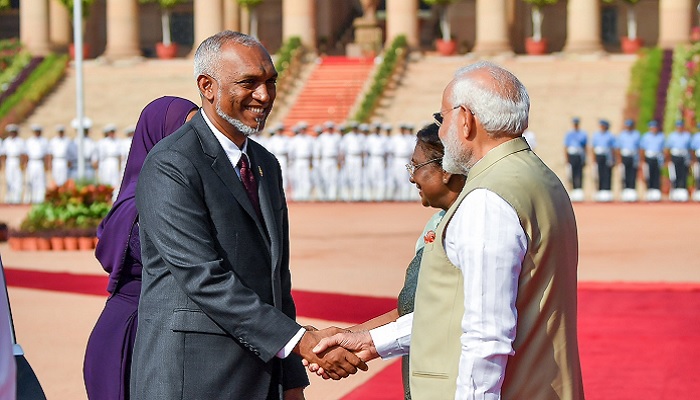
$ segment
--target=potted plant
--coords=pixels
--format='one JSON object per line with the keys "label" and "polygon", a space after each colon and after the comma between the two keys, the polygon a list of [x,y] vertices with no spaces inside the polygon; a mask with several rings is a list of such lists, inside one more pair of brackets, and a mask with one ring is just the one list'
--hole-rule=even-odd
{"label": "potted plant", "polygon": [[[623,36],[621,39],[621,48],[623,53],[628,54],[635,54],[643,45],[642,39],[637,36],[637,22],[635,8],[636,4],[640,2],[640,0],[620,0],[626,4],[627,8],[626,18],[627,20],[627,36]],[[606,3],[612,3],[616,0],[602,0]]]}
{"label": "potted plant", "polygon": [[559,0],[522,0],[531,5],[531,15],[533,30],[533,36],[527,38],[525,43],[526,53],[532,55],[541,55],[547,53],[548,45],[547,39],[542,37],[542,26],[544,15],[543,17],[542,8],[547,7],[545,6],[556,4]]}
{"label": "potted plant", "polygon": [[247,9],[249,13],[250,17],[250,35],[257,38],[258,36],[258,24],[257,7],[261,4],[263,0],[236,0],[239,5]]}
{"label": "potted plant", "polygon": [[436,50],[442,55],[452,55],[456,53],[457,46],[457,42],[452,39],[449,17],[450,5],[460,0],[424,0],[425,4],[437,7],[439,11],[441,38],[436,39]]}
{"label": "potted plant", "polygon": [[172,10],[177,4],[186,2],[188,0],[139,0],[142,4],[151,3],[157,3],[161,10],[162,42],[156,43],[156,53],[159,59],[171,59],[176,56],[178,48],[177,43],[171,41],[170,18]]}
{"label": "potted plant", "polygon": [[[85,23],[90,11],[90,6],[93,4],[94,0],[82,0],[82,15],[81,19],[83,26],[83,35],[85,31]],[[74,0],[59,0],[68,10],[71,17],[71,24],[73,24],[73,18]],[[90,47],[88,43],[83,40],[83,58],[89,58],[90,54]],[[69,46],[69,53],[72,59],[74,58],[75,52],[74,44],[72,42]]]}

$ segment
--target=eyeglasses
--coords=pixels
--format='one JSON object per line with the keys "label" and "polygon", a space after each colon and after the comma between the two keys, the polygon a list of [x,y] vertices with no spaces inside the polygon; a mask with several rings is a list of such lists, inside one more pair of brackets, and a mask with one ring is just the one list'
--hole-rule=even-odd
{"label": "eyeglasses", "polygon": [[433,114],[433,118],[436,125],[439,127],[441,126],[443,122],[443,115],[454,110],[461,107],[461,105],[458,105],[448,110],[437,112]]}
{"label": "eyeglasses", "polygon": [[415,173],[416,170],[431,163],[437,162],[441,162],[443,158],[441,157],[437,158],[426,161],[422,163],[417,164],[413,164],[413,162],[410,162],[407,164],[405,166],[410,176],[413,177]]}

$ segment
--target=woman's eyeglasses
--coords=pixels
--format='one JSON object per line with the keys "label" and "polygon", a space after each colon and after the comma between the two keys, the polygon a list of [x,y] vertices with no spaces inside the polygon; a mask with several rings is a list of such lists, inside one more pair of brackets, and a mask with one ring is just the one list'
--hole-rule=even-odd
{"label": "woman's eyeglasses", "polygon": [[434,162],[441,162],[443,158],[441,157],[437,158],[426,161],[422,163],[417,164],[413,164],[413,162],[410,162],[407,164],[405,166],[410,176],[413,177],[415,173],[415,171],[422,167]]}

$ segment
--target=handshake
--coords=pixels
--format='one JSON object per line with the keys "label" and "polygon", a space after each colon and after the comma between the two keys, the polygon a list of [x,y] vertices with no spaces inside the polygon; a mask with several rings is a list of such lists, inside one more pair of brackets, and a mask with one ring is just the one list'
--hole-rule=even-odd
{"label": "handshake", "polygon": [[306,331],[302,338],[293,351],[302,357],[304,365],[312,372],[326,379],[339,380],[355,373],[359,370],[365,371],[369,370],[366,362],[378,357],[378,355],[368,331],[353,332],[349,330],[336,327],[331,327],[319,330],[312,326],[305,326]]}

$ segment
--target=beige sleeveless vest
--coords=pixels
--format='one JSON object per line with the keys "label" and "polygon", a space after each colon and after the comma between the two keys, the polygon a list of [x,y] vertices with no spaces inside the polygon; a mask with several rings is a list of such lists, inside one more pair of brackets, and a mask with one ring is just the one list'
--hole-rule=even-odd
{"label": "beige sleeveless vest", "polygon": [[524,259],[520,276],[516,304],[518,315],[516,339],[513,345],[516,354],[508,359],[501,395],[504,400],[545,400],[554,399],[579,400],[584,398],[578,351],[576,327],[576,304],[578,245],[576,223],[568,195],[557,177],[529,148],[524,139],[516,138],[493,149],[471,169],[464,190],[438,226],[435,241],[425,247],[418,281],[410,353],[410,379],[412,398],[418,400],[454,398],[461,350],[461,322],[464,311],[464,289],[461,272],[446,257],[443,242],[444,232],[454,213],[468,193],[478,188],[485,188],[499,195],[515,209],[528,239],[528,249]]}

